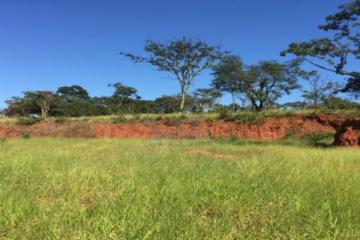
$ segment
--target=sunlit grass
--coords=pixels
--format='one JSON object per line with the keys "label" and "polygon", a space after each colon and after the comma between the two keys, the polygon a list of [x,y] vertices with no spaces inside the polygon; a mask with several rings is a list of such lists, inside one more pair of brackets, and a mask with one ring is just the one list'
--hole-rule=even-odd
{"label": "sunlit grass", "polygon": [[[76,122],[80,121],[85,122],[115,123],[137,121],[154,121],[166,118],[182,121],[194,121],[213,120],[224,119],[223,113],[213,112],[208,113],[181,113],[159,114],[152,113],[128,114],[111,115],[101,116],[66,117],[48,117],[46,121],[53,121],[58,123],[69,122]],[[360,116],[360,112],[358,109],[346,110],[337,109],[339,110],[320,109],[316,110],[312,109],[305,109],[303,110],[270,110],[261,112],[247,111],[242,111],[231,113],[230,111],[226,112],[226,116],[227,120],[234,120],[240,123],[251,123],[258,120],[261,120],[267,117],[282,117],[301,115],[299,116],[308,115],[319,115],[323,114],[330,115],[334,115],[348,117]],[[0,123],[11,123],[18,122],[19,118],[5,117],[0,117]]]}
{"label": "sunlit grass", "polygon": [[56,139],[45,138],[41,139],[13,139],[4,141],[0,147],[0,239],[229,239],[360,239],[360,149],[310,147],[307,143],[296,147],[291,141],[270,143],[231,140],[135,140],[131,139],[111,140]]}

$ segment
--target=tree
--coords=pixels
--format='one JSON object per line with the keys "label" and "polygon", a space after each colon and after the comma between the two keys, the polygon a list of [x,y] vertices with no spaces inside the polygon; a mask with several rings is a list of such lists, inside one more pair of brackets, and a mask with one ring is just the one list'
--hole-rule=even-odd
{"label": "tree", "polygon": [[179,102],[179,96],[170,96],[164,95],[166,96],[162,96],[155,99],[153,109],[152,107],[152,112],[159,113],[173,113],[178,111],[179,109],[178,100]]}
{"label": "tree", "polygon": [[[179,110],[179,100],[181,100],[181,95],[175,95],[171,96],[165,95],[160,97],[156,98],[152,106],[151,112],[160,113],[171,113],[178,112]],[[183,110],[186,111],[192,111],[196,110],[196,99],[192,96],[187,94],[186,99],[188,99],[188,102],[193,104],[187,104]]]}
{"label": "tree", "polygon": [[33,92],[30,94],[34,94],[35,100],[38,107],[40,108],[41,112],[41,117],[46,119],[50,111],[56,104],[56,96],[53,92],[47,91],[35,91],[37,92]]}
{"label": "tree", "polygon": [[243,71],[244,66],[241,60],[238,56],[229,55],[221,59],[220,63],[213,67],[213,72],[214,78],[212,81],[212,86],[217,89],[223,92],[227,92],[231,94],[232,100],[232,106],[233,104],[232,110],[234,113],[236,103],[235,98],[237,94],[241,91],[241,86],[243,81],[244,75]]}
{"label": "tree", "polygon": [[72,101],[81,100],[85,101],[90,99],[90,97],[87,91],[82,87],[78,85],[73,85],[71,86],[67,86],[59,87],[56,93],[59,96],[63,99],[70,102]]}
{"label": "tree", "polygon": [[208,68],[217,60],[221,57],[220,48],[211,46],[204,42],[199,40],[194,41],[194,40],[183,37],[182,39],[170,41],[165,43],[161,43],[152,41],[147,41],[145,45],[145,51],[149,55],[146,57],[136,56],[129,53],[120,53],[136,63],[141,62],[146,62],[157,67],[158,70],[168,72],[174,75],[179,83],[181,92],[180,111],[183,111],[185,106],[185,101],[187,93],[195,78],[204,70]]}
{"label": "tree", "polygon": [[360,12],[360,1],[358,0],[353,1],[353,2],[341,5],[338,12],[332,15],[326,16],[326,22],[324,25],[320,25],[319,28],[324,31],[333,33],[333,37],[325,37],[311,40],[307,42],[293,43],[289,45],[288,49],[282,52],[281,55],[284,56],[289,53],[298,57],[303,61],[323,70],[332,72],[347,77],[348,81],[343,91],[359,93],[360,89],[360,72],[357,70],[348,70],[348,62],[352,60],[356,61],[360,60],[360,34],[358,30],[360,26],[359,20]]}
{"label": "tree", "polygon": [[48,91],[25,91],[23,97],[15,97],[5,102],[9,105],[5,111],[7,115],[12,116],[27,116],[33,114],[41,114],[42,118],[47,118],[50,112],[55,113],[58,109],[58,99],[56,95],[52,92]]}
{"label": "tree", "polygon": [[201,110],[206,112],[213,107],[217,99],[219,99],[222,95],[217,89],[211,88],[199,88],[195,90],[193,94],[196,100],[196,101],[200,106]]}
{"label": "tree", "polygon": [[71,116],[77,116],[92,115],[93,103],[88,93],[85,89],[78,85],[74,85],[72,86],[67,86],[59,87],[56,93],[60,100],[60,107],[62,110],[64,115]]}
{"label": "tree", "polygon": [[307,90],[303,90],[303,96],[306,100],[311,101],[316,110],[320,102],[332,95],[336,92],[335,85],[335,83],[321,79],[321,77],[316,73],[318,72],[311,71],[305,79],[307,80],[311,87]]}
{"label": "tree", "polygon": [[5,101],[6,105],[7,103],[7,107],[4,111],[5,115],[8,116],[25,116],[29,114],[29,105],[27,104],[26,103],[23,98],[19,97],[11,97],[11,99]]}
{"label": "tree", "polygon": [[135,100],[140,100],[140,98],[137,94],[136,95],[137,91],[135,88],[123,85],[122,83],[116,83],[107,85],[115,88],[114,92],[109,100],[111,106],[115,107],[115,112],[119,113],[124,112],[130,112],[131,110],[134,106],[132,106]]}
{"label": "tree", "polygon": [[298,87],[297,83],[298,69],[294,66],[290,64],[281,64],[275,61],[263,61],[256,65],[250,66],[245,73],[245,75],[240,88],[245,94],[249,100],[254,110],[262,110],[271,105],[275,103],[277,99],[281,97],[284,94],[289,94],[291,90],[292,90]]}

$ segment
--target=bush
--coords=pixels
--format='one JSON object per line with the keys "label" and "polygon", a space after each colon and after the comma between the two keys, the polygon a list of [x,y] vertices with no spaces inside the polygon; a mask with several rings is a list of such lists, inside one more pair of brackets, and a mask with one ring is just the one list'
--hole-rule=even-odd
{"label": "bush", "polygon": [[25,132],[21,133],[21,138],[24,139],[29,139],[30,138],[30,134]]}
{"label": "bush", "polygon": [[25,117],[23,118],[19,118],[17,122],[17,124],[21,125],[25,125],[27,126],[32,125],[36,123],[41,121],[42,119],[43,118],[31,117]]}
{"label": "bush", "polygon": [[287,139],[288,140],[295,138],[297,138],[299,133],[299,130],[295,128],[289,128],[291,129],[286,129],[285,135],[283,139]]}
{"label": "bush", "polygon": [[61,124],[66,122],[67,120],[67,118],[65,117],[56,117],[54,121],[56,123]]}
{"label": "bush", "polygon": [[266,113],[262,112],[243,112],[245,113],[240,113],[235,115],[233,118],[234,121],[241,124],[253,124],[258,123],[262,121],[267,117]]}
{"label": "bush", "polygon": [[317,146],[327,146],[331,145],[334,140],[334,135],[333,133],[321,132],[312,132],[314,133],[309,133],[305,135],[305,137],[309,143],[310,145]]}
{"label": "bush", "polygon": [[161,119],[161,120],[163,123],[164,124],[168,126],[175,126],[181,123],[181,122],[182,121],[177,118],[172,116],[166,116]]}
{"label": "bush", "polygon": [[333,97],[325,99],[323,104],[325,108],[334,110],[335,109],[341,110],[348,109],[359,109],[359,104],[355,102],[349,100],[336,97]]}
{"label": "bush", "polygon": [[118,116],[110,118],[110,122],[113,124],[124,123],[122,122],[127,122],[127,118],[125,116],[119,115],[121,116]]}
{"label": "bush", "polygon": [[232,113],[226,110],[221,110],[217,118],[218,119],[224,120],[227,121],[235,121],[236,123],[243,124],[253,124],[258,123],[264,120],[268,115],[266,112],[248,112],[250,111],[236,113]]}
{"label": "bush", "polygon": [[217,118],[217,119],[224,120],[233,120],[232,115],[232,113],[225,109],[221,109]]}

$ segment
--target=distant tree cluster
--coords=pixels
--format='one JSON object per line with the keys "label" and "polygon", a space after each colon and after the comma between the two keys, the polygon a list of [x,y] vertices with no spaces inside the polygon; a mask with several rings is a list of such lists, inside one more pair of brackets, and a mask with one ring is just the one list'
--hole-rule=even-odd
{"label": "distant tree cluster", "polygon": [[105,115],[125,113],[145,112],[150,101],[143,101],[136,94],[137,90],[134,88],[125,86],[119,83],[108,85],[115,88],[113,95],[108,97],[90,97],[87,91],[82,87],[77,85],[60,87],[56,92],[44,91],[25,91],[22,97],[14,97],[6,102],[8,106],[5,110],[4,113],[9,116],[21,116],[38,115],[44,118],[48,116],[64,116],[73,117],[84,116]]}
{"label": "distant tree cluster", "polygon": [[[178,103],[181,101],[181,95],[167,96],[162,96],[153,100],[142,100],[135,88],[123,85],[122,83],[115,83],[108,86],[115,88],[112,96],[95,97],[91,97],[84,88],[78,85],[59,87],[56,92],[46,91],[25,91],[21,97],[13,97],[5,102],[9,106],[2,112],[7,116],[14,116],[18,117],[25,116],[40,116],[43,118],[50,116],[60,116],[73,117],[86,116],[109,115],[117,115],[129,113],[172,113],[181,111]],[[218,100],[221,96],[221,93],[214,89],[210,88],[201,88],[195,90],[193,94],[185,95],[189,104],[184,109],[189,112],[201,112],[214,111]]]}
{"label": "distant tree cluster", "polygon": [[[350,69],[350,60],[359,65],[360,53],[360,35],[359,31],[360,1],[356,0],[350,3],[341,5],[338,12],[325,18],[327,23],[319,26],[321,30],[331,33],[326,37],[303,42],[290,44],[287,49],[281,52],[282,57],[289,54],[296,57],[292,60],[285,62],[266,60],[253,65],[246,65],[240,57],[225,51],[219,46],[212,46],[203,41],[183,37],[179,39],[165,42],[146,41],[144,49],[146,56],[141,56],[130,53],[120,53],[136,63],[144,62],[154,66],[157,70],[171,74],[179,85],[179,95],[171,96],[162,96],[154,100],[143,100],[138,94],[136,89],[121,83],[109,84],[114,90],[112,96],[98,97],[91,97],[83,87],[77,85],[60,87],[56,92],[46,91],[27,91],[20,97],[14,97],[6,102],[8,106],[3,113],[9,116],[21,116],[38,115],[44,118],[48,116],[84,116],[105,115],[129,113],[150,113],[201,112],[218,111],[222,109],[230,109],[234,112],[241,109],[256,111],[278,108],[288,109],[319,108],[337,109],[358,108],[358,104],[354,102],[340,98],[337,93],[350,93],[355,97],[360,96],[360,72],[356,69]],[[342,87],[339,83],[325,79],[315,70],[306,71],[301,67],[305,62],[320,70],[331,72],[346,78],[346,84]],[[206,69],[211,71],[212,80],[209,88],[197,89],[191,93],[190,88],[198,75]],[[301,90],[302,94],[302,100],[279,105],[278,101],[282,96],[290,94],[295,89]],[[219,100],[224,94],[230,94],[232,101],[229,106],[219,105]],[[299,85],[300,78],[307,83],[305,88]]]}

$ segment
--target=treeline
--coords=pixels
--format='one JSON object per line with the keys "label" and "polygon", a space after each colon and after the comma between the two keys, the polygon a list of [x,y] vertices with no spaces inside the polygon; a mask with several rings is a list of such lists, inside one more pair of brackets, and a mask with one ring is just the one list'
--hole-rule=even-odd
{"label": "treeline", "polygon": [[[141,56],[124,52],[120,54],[137,63],[146,63],[154,66],[157,70],[170,73],[179,85],[180,94],[173,96],[163,96],[153,100],[143,100],[137,93],[135,88],[118,83],[108,85],[114,88],[113,95],[105,97],[91,97],[85,89],[80,86],[70,86],[60,87],[56,92],[44,91],[28,91],[21,97],[14,97],[6,102],[8,106],[3,113],[8,116],[26,116],[34,114],[44,117],[50,116],[86,116],[131,113],[168,113],[180,111],[198,112],[217,111],[224,109],[261,111],[269,109],[285,108],[289,109],[318,108],[337,109],[358,108],[358,103],[337,97],[339,93],[351,94],[355,98],[360,95],[360,72],[356,69],[348,69],[352,66],[349,62],[359,63],[360,55],[360,36],[359,31],[360,1],[356,0],[347,4],[341,5],[338,12],[326,17],[325,24],[318,26],[327,33],[326,37],[298,43],[291,43],[288,48],[281,52],[281,56],[290,55],[294,57],[288,61],[284,62],[266,60],[254,65],[246,65],[240,57],[223,50],[221,46],[212,46],[203,41],[183,38],[165,42],[146,41],[144,48],[145,55]],[[206,69],[211,69],[212,77],[209,88],[198,89],[191,93],[190,89],[197,76]],[[302,91],[302,99],[296,102],[281,105],[277,102],[282,96],[291,94],[296,89]],[[345,85],[325,79],[316,70],[330,72],[345,79]],[[230,106],[223,106],[219,104],[219,100],[224,93],[231,96],[232,102]],[[304,64],[315,67],[310,72],[303,69]],[[307,83],[305,88],[298,83],[300,79]]]}
{"label": "treeline", "polygon": [[[27,116],[36,115],[45,118],[48,116],[66,116],[71,117],[86,116],[109,115],[116,115],[128,113],[173,113],[179,111],[180,96],[164,96],[151,100],[142,100],[137,93],[137,89],[118,83],[108,85],[114,88],[112,96],[95,97],[91,97],[86,89],[78,85],[59,87],[56,92],[46,91],[25,91],[21,97],[13,97],[5,102],[8,106],[2,113],[7,116]],[[187,96],[188,104],[185,110],[195,112],[212,111],[215,107],[218,109],[226,107],[215,103],[222,95],[217,90],[211,89],[197,89],[193,94]]]}
{"label": "treeline", "polygon": [[[63,116],[70,117],[89,116],[131,114],[140,113],[174,113],[180,111],[179,103],[181,100],[181,95],[168,96],[164,96],[151,100],[143,100],[137,93],[135,88],[116,83],[111,85],[114,89],[112,96],[95,97],[91,97],[86,89],[77,85],[60,87],[56,92],[46,91],[27,91],[20,97],[14,97],[6,102],[9,106],[2,112],[7,116],[25,117],[30,116],[40,116],[44,118],[51,116]],[[232,111],[249,111],[257,109],[250,102],[246,102],[243,98],[241,104],[235,102],[228,105],[223,105],[219,103],[222,93],[215,88],[202,88],[196,90],[186,97],[185,111],[190,112],[209,112]],[[332,94],[323,95],[319,98],[316,107],[310,98],[304,98],[303,101],[293,102],[289,102],[282,104],[273,103],[272,105],[267,105],[268,109],[275,109],[298,110],[311,108],[328,109],[359,109],[359,105],[354,102],[337,97]],[[218,84],[218,79],[213,81]],[[238,99],[236,95],[234,99]]]}

